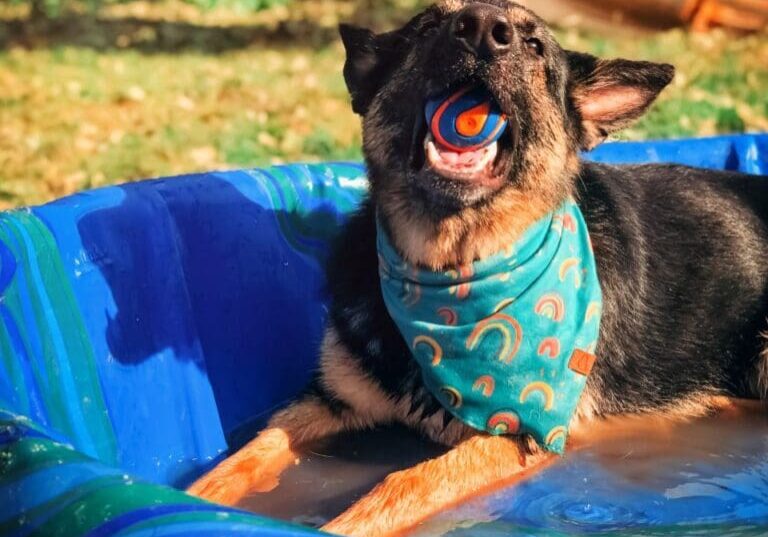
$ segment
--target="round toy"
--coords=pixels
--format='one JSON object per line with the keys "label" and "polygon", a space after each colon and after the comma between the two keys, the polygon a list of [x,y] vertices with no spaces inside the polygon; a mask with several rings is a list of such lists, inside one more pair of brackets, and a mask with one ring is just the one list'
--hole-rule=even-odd
{"label": "round toy", "polygon": [[458,152],[476,151],[493,143],[502,135],[507,126],[507,120],[494,99],[485,88],[478,86],[463,88],[449,95],[442,95],[428,100],[425,107],[426,119],[432,134],[437,143],[450,150]]}

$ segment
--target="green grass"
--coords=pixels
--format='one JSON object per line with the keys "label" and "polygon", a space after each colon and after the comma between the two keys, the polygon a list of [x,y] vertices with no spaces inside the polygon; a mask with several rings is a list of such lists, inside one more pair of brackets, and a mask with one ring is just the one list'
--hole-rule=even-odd
{"label": "green grass", "polygon": [[357,119],[348,111],[347,96],[340,76],[342,54],[336,45],[318,51],[303,48],[244,50],[215,56],[197,53],[144,55],[130,51],[112,51],[98,54],[87,49],[17,50],[0,54],[0,84],[13,89],[0,101],[0,189],[8,194],[0,202],[36,203],[80,189],[146,177],[217,168],[260,165],[283,161],[359,157],[360,136]]}
{"label": "green grass", "polygon": [[[155,176],[202,170],[262,165],[276,162],[360,158],[359,120],[350,111],[342,77],[343,51],[338,41],[328,44],[261,45],[214,54],[194,49],[172,54],[165,52],[142,53],[130,47],[102,50],[72,46],[27,49],[11,46],[0,51],[0,186],[0,207],[41,202],[82,189]],[[768,131],[768,36],[760,35],[739,39],[719,33],[693,37],[679,30],[645,37],[611,38],[592,36],[573,30],[559,32],[564,46],[608,56],[621,56],[670,62],[678,65],[678,78],[656,106],[641,122],[621,135],[628,139],[660,138],[742,131]]]}

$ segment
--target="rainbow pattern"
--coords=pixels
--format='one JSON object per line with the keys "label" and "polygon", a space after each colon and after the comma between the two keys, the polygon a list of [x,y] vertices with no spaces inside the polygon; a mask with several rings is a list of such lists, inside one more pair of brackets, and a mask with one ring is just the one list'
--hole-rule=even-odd
{"label": "rainbow pattern", "polygon": [[474,350],[477,346],[479,342],[488,331],[498,331],[502,337],[502,347],[498,355],[498,360],[505,363],[510,363],[517,353],[520,347],[523,335],[522,328],[516,319],[504,313],[497,313],[492,316],[477,324],[466,341],[466,347],[470,350]]}
{"label": "rainbow pattern", "polygon": [[557,215],[553,218],[553,228],[556,232],[560,233],[564,230],[568,231],[571,233],[576,233],[576,223],[574,219],[571,215],[567,214]]}
{"label": "rainbow pattern", "polygon": [[571,214],[565,214],[562,220],[563,224],[563,228],[571,233],[576,233],[576,224],[575,220]]}
{"label": "rainbow pattern", "polygon": [[563,425],[552,428],[545,438],[545,443],[548,447],[554,445],[557,440],[561,439],[565,441],[567,434],[567,428]]}
{"label": "rainbow pattern", "polygon": [[561,351],[561,347],[559,339],[555,337],[547,337],[541,341],[537,351],[539,356],[547,356],[552,359],[554,359],[558,357]]}
{"label": "rainbow pattern", "polygon": [[463,282],[449,288],[449,292],[456,295],[457,298],[461,300],[465,299],[469,296],[471,289],[471,284],[465,281],[473,277],[473,270],[472,266],[463,266],[456,270],[450,270],[445,272],[452,280],[463,280]]}
{"label": "rainbow pattern", "polygon": [[530,395],[534,393],[539,393],[543,396],[545,404],[544,405],[544,410],[548,411],[552,410],[554,403],[554,391],[550,385],[542,381],[536,381],[527,385],[521,392],[519,402],[522,403],[526,402]]}
{"label": "rainbow pattern", "polygon": [[455,310],[449,307],[442,307],[437,310],[437,314],[442,317],[446,325],[451,326],[455,326],[458,321],[458,316]]}
{"label": "rainbow pattern", "polygon": [[602,306],[601,302],[596,301],[592,301],[588,305],[585,316],[585,322],[589,323],[594,319],[600,316],[601,310],[602,310]]}
{"label": "rainbow pattern", "polygon": [[441,388],[440,387],[440,391],[445,397],[448,401],[450,408],[457,409],[461,407],[463,402],[463,398],[460,392],[456,389],[449,386],[445,386]]}
{"label": "rainbow pattern", "polygon": [[565,282],[568,273],[571,272],[574,274],[574,285],[577,289],[581,287],[581,275],[578,269],[580,262],[580,258],[572,257],[563,261],[559,269],[559,278],[561,282]]}
{"label": "rainbow pattern", "polygon": [[436,366],[440,365],[443,355],[443,351],[441,347],[434,338],[424,335],[419,335],[413,340],[412,347],[415,351],[418,345],[423,344],[428,346],[432,352],[432,357],[431,362],[432,366]]}
{"label": "rainbow pattern", "polygon": [[493,395],[495,388],[495,381],[493,377],[489,375],[484,375],[477,378],[472,386],[473,391],[480,391],[484,397],[490,397]]}
{"label": "rainbow pattern", "polygon": [[519,431],[520,427],[520,419],[517,413],[511,410],[505,410],[494,414],[487,420],[486,428],[493,434],[500,435],[513,434]]}
{"label": "rainbow pattern", "polygon": [[506,298],[501,301],[493,308],[493,313],[497,313],[511,305],[516,300],[513,298]]}
{"label": "rainbow pattern", "polygon": [[537,302],[534,310],[536,314],[546,317],[556,322],[560,322],[563,320],[565,312],[565,304],[562,296],[557,293],[548,293],[541,297]]}

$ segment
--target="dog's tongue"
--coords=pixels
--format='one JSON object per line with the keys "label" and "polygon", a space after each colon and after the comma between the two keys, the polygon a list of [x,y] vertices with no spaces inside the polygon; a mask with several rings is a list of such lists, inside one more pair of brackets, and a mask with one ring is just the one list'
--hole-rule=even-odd
{"label": "dog's tongue", "polygon": [[479,162],[485,154],[488,148],[484,147],[479,149],[460,152],[452,150],[443,146],[438,141],[435,146],[440,157],[444,162],[454,166],[473,166]]}

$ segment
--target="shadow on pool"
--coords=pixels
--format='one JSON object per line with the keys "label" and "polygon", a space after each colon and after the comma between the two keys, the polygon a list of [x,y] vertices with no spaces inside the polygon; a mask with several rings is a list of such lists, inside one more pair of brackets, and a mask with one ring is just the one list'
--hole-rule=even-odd
{"label": "shadow on pool", "polygon": [[[115,306],[115,312],[105,312],[104,338],[111,356],[121,364],[151,368],[160,355],[193,364],[206,374],[212,388],[224,432],[232,437],[277,403],[288,400],[301,390],[313,372],[324,323],[324,275],[321,269],[331,236],[335,233],[343,217],[340,209],[321,199],[305,210],[281,208],[266,195],[269,178],[266,170],[258,178],[247,174],[225,178],[211,174],[191,175],[184,178],[122,185],[120,203],[88,212],[77,223],[85,254],[101,272]],[[270,382],[254,390],[254,379],[269,378]],[[295,183],[285,182],[287,190]]]}

